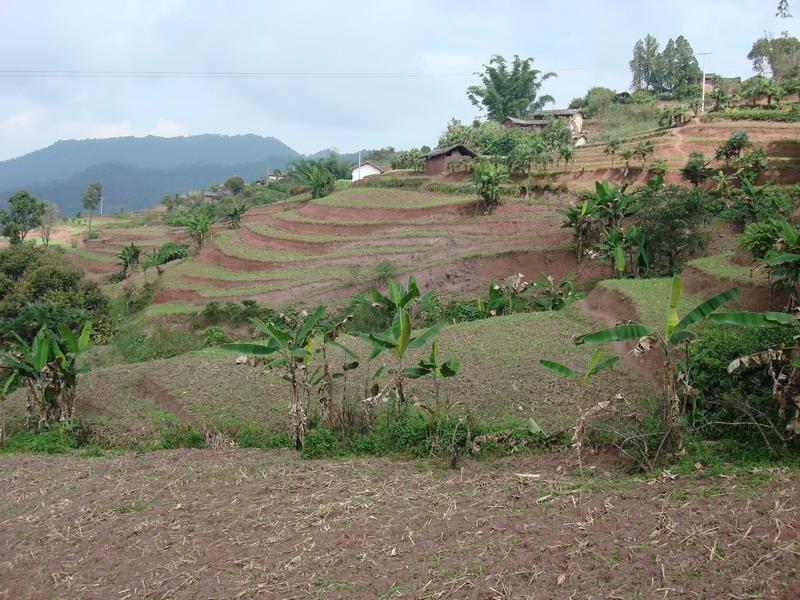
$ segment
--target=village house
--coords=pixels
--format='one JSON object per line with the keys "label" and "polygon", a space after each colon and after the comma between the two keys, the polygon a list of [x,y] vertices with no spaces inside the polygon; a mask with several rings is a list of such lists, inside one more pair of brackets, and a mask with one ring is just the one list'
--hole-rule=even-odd
{"label": "village house", "polygon": [[453,161],[468,158],[474,158],[477,154],[462,144],[458,144],[447,147],[435,149],[423,156],[425,160],[425,175],[441,175],[446,173],[448,164]]}
{"label": "village house", "polygon": [[521,119],[513,117],[506,117],[503,122],[503,125],[508,128],[520,128],[532,130],[543,129],[547,123],[547,118],[566,119],[574,138],[584,132],[583,124],[585,116],[580,109],[555,109],[553,110],[542,110],[531,113],[530,119]]}
{"label": "village house", "polygon": [[211,203],[217,202],[223,199],[226,194],[221,191],[204,191],[203,198],[204,202]]}
{"label": "village house", "polygon": [[351,175],[352,181],[358,181],[368,176],[380,174],[384,172],[379,166],[369,161],[362,161],[362,162],[351,167]]}

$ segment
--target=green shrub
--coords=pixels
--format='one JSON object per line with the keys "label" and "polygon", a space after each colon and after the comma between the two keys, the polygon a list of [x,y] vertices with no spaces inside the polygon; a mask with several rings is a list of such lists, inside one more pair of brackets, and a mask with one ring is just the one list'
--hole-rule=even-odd
{"label": "green shrub", "polygon": [[437,193],[453,194],[476,195],[477,193],[477,186],[473,183],[459,183],[437,182],[432,182],[425,187],[426,191]]}
{"label": "green shrub", "polygon": [[181,329],[171,329],[158,322],[149,334],[136,330],[130,331],[114,337],[114,342],[123,359],[128,362],[140,362],[173,357],[200,348],[200,342],[190,333]]}
{"label": "green shrub", "polygon": [[781,234],[781,226],[779,222],[774,220],[765,221],[750,223],[746,225],[744,232],[739,239],[741,245],[749,250],[755,259],[763,259],[769,250],[772,250]]}
{"label": "green shrub", "polygon": [[343,449],[338,438],[334,432],[324,427],[318,427],[307,432],[305,436],[301,453],[301,457],[305,459],[311,459],[328,458],[338,456],[343,453]]}
{"label": "green shrub", "polygon": [[205,447],[205,440],[203,434],[195,429],[191,426],[179,427],[181,426],[175,426],[165,429],[161,434],[161,438],[157,446],[158,449],[192,448],[199,449]]}
{"label": "green shrub", "polygon": [[207,303],[201,312],[202,315],[207,322],[212,323],[218,323],[220,320],[222,315],[219,302],[215,301],[210,301],[212,302]]}
{"label": "green shrub", "polygon": [[378,262],[375,266],[375,272],[377,277],[383,280],[393,279],[397,273],[397,266],[389,260],[385,259]]}
{"label": "green shrub", "polygon": [[182,259],[188,257],[189,251],[189,245],[173,242],[169,242],[162,245],[159,249],[157,255],[157,264],[161,265],[174,260]]}
{"label": "green shrub", "polygon": [[73,424],[56,424],[47,428],[34,431],[23,429],[18,430],[7,441],[4,450],[15,452],[26,452],[48,454],[62,454],[72,449],[78,448],[80,444],[78,434],[79,427]]}
{"label": "green shrub", "polygon": [[104,454],[103,449],[99,446],[95,444],[89,444],[83,449],[82,456],[86,458],[93,458],[102,457]]}
{"label": "green shrub", "polygon": [[[778,423],[778,407],[772,397],[772,383],[765,367],[739,368],[731,374],[726,371],[731,361],[741,356],[762,351],[780,342],[791,343],[793,334],[798,332],[790,329],[732,329],[727,327],[707,326],[703,330],[699,341],[692,346],[690,362],[691,384],[694,390],[693,399],[695,403],[695,419],[731,422],[747,421],[748,417],[736,406],[751,407]],[[735,437],[760,444],[763,438],[755,427],[735,427],[720,426],[703,429],[705,435],[724,437]]]}
{"label": "green shrub", "polygon": [[207,347],[220,345],[221,344],[232,342],[234,339],[227,335],[220,327],[214,326],[209,326],[202,333],[202,337],[203,345]]}
{"label": "green shrub", "polygon": [[288,435],[284,433],[278,434],[267,433],[250,429],[244,429],[237,432],[234,439],[237,445],[242,448],[259,448],[263,449],[294,448]]}
{"label": "green shrub", "polygon": [[222,306],[220,314],[223,319],[227,322],[236,325],[240,324],[246,320],[244,315],[245,309],[242,305],[236,302],[228,301]]}
{"label": "green shrub", "polygon": [[84,241],[92,241],[101,239],[101,235],[99,231],[95,230],[87,233],[84,237]]}
{"label": "green shrub", "polygon": [[800,122],[800,107],[794,105],[788,110],[781,110],[769,109],[766,107],[735,108],[717,112],[715,114],[721,117],[736,120],[752,120],[763,121],[786,122]]}

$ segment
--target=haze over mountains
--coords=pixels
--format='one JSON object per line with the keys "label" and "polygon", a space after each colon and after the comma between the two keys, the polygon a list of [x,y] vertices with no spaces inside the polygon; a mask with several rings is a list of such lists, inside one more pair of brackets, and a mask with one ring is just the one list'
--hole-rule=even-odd
{"label": "haze over mountains", "polygon": [[[255,180],[274,169],[285,169],[291,161],[301,158],[300,154],[276,138],[251,134],[234,136],[205,134],[192,136],[168,138],[153,136],[59,141],[46,148],[32,152],[21,157],[0,162],[0,205],[4,204],[9,196],[20,189],[25,189],[42,199],[50,200],[58,204],[63,213],[73,213],[80,209],[80,197],[90,183],[100,180],[104,187],[104,211],[141,209],[158,203],[164,194],[186,192],[204,188],[214,182],[223,183],[230,175],[240,175],[247,181]],[[316,158],[330,153],[324,150],[312,156]]]}

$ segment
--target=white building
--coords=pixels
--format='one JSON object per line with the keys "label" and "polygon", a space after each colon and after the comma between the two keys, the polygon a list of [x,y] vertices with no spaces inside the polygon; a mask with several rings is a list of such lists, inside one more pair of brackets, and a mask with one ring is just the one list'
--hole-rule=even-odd
{"label": "white building", "polygon": [[364,161],[359,165],[355,165],[351,168],[352,180],[357,181],[369,176],[383,173],[382,169],[376,165],[368,161]]}

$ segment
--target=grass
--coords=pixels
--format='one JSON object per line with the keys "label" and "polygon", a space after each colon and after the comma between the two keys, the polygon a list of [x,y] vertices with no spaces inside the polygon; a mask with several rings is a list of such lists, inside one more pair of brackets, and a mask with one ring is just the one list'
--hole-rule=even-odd
{"label": "grass", "polygon": [[341,192],[337,192],[326,197],[314,200],[314,203],[328,206],[341,207],[364,208],[413,209],[463,203],[467,201],[463,195],[450,195],[423,193],[403,190],[353,187]]}
{"label": "grass", "polygon": [[[210,349],[191,352],[174,358],[94,369],[81,379],[78,413],[91,433],[93,441],[101,446],[137,447],[158,444],[164,431],[182,423],[170,406],[177,405],[186,410],[195,429],[207,426],[230,432],[249,431],[264,435],[284,433],[288,388],[280,372],[234,365],[235,354]],[[533,417],[548,434],[570,424],[584,405],[624,387],[634,396],[643,390],[637,377],[624,366],[617,366],[584,391],[575,381],[565,381],[536,363],[541,357],[561,361],[576,367],[585,365],[594,349],[574,346],[571,336],[591,329],[592,323],[575,308],[555,313],[526,313],[449,326],[439,336],[442,356],[459,355],[461,362],[460,376],[444,383],[442,393],[464,402],[461,410],[472,409],[479,418],[489,421],[518,421]],[[360,367],[349,373],[349,397],[361,398],[367,364],[363,359]],[[414,401],[431,401],[430,381],[417,380],[408,382],[407,392]],[[341,340],[364,359],[370,346],[363,340],[347,336]],[[146,377],[152,384],[149,389],[163,389],[170,402],[141,390],[140,383]],[[393,365],[392,356],[386,352],[368,366],[373,373],[381,364]],[[10,415],[19,415],[23,407],[19,392],[9,402]],[[406,359],[409,366],[430,351],[426,347]],[[343,354],[335,352],[333,362],[343,361]],[[336,397],[341,393],[338,379]]]}
{"label": "grass", "polygon": [[754,270],[749,267],[734,263],[731,259],[732,255],[717,255],[699,258],[691,261],[689,265],[709,275],[716,277],[724,278],[736,283],[746,284],[767,285],[768,279],[764,270]]}
{"label": "grass", "polygon": [[[659,279],[622,279],[602,281],[599,285],[609,289],[619,291],[628,298],[642,323],[663,330],[667,315],[669,304],[671,278],[663,278]],[[678,308],[678,313],[681,317],[704,299],[684,291],[681,296]]]}

